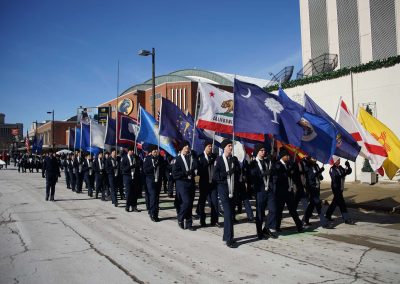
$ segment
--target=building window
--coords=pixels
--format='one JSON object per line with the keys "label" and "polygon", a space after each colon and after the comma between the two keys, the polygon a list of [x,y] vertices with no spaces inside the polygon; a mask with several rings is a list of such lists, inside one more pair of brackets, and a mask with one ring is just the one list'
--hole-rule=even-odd
{"label": "building window", "polygon": [[186,105],[186,88],[184,88],[183,91],[183,109],[185,112],[187,108]]}
{"label": "building window", "polygon": [[180,87],[179,92],[179,107],[182,111],[182,90]]}

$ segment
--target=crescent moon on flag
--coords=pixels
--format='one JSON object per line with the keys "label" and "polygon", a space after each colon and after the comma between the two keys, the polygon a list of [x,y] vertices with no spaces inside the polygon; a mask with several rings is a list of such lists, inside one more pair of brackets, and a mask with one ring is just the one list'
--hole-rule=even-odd
{"label": "crescent moon on flag", "polygon": [[240,95],[245,98],[250,98],[251,94],[251,92],[249,88],[248,89],[248,94],[246,95]]}

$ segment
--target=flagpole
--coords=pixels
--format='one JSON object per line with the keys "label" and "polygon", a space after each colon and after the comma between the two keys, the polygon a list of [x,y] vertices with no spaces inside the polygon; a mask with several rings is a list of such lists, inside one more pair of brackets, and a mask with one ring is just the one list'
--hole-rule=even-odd
{"label": "flagpole", "polygon": [[89,123],[89,147],[90,151],[92,151],[91,146],[92,142],[91,129],[92,125],[92,121],[90,118]]}
{"label": "flagpole", "polygon": [[140,108],[140,104],[139,102],[138,111],[138,123],[140,123],[139,125],[139,129],[136,134],[135,136],[134,145],[134,152],[137,156],[137,137],[140,131],[141,122],[140,117],[140,112],[141,114]]}
{"label": "flagpole", "polygon": [[82,152],[82,142],[83,130],[82,132],[83,128],[83,125],[81,120],[81,126],[80,141],[80,145],[79,149],[80,155]]}
{"label": "flagpole", "polygon": [[192,149],[194,146],[195,137],[196,129],[197,119],[198,113],[198,109],[199,93],[199,85],[197,91],[196,96],[195,113],[194,121],[194,125],[192,141]]}
{"label": "flagpole", "polygon": [[76,127],[75,125],[75,130],[74,143],[74,148],[73,146],[74,150],[74,154],[75,154],[76,148],[75,149],[76,139]]}
{"label": "flagpole", "polygon": [[68,151],[70,148],[70,127],[68,127]]}
{"label": "flagpole", "polygon": [[159,124],[158,127],[158,152],[160,149],[160,133],[161,121],[162,103],[162,99],[161,97],[160,110]]}
{"label": "flagpole", "polygon": [[116,125],[115,129],[116,137],[115,145],[116,151],[118,148],[118,108],[119,90],[119,78],[120,74],[119,65],[119,61],[118,59],[117,76],[117,87],[116,104]]}

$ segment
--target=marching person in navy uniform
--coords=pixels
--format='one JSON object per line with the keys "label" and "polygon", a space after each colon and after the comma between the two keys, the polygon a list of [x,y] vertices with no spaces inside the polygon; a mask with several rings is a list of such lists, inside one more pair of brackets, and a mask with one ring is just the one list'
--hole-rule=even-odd
{"label": "marching person in navy uniform", "polygon": [[277,236],[275,232],[281,231],[281,224],[284,206],[286,204],[290,214],[296,225],[298,233],[303,231],[303,225],[294,206],[293,182],[291,178],[291,175],[294,170],[289,163],[290,159],[290,156],[286,149],[281,149],[279,154],[280,160],[276,161],[272,169],[270,181],[271,192],[268,196],[269,200],[268,201],[269,212],[268,217],[268,225],[269,229],[268,234],[275,239]]}
{"label": "marching person in navy uniform", "polygon": [[98,199],[99,192],[101,192],[101,199],[102,201],[106,201],[105,194],[104,182],[105,176],[105,165],[102,152],[99,152],[96,158],[94,159],[93,164],[93,169],[95,173],[95,187],[96,191],[95,194],[95,198]]}
{"label": "marching person in navy uniform", "polygon": [[193,231],[194,229],[192,225],[193,224],[192,215],[192,211],[195,194],[195,177],[197,173],[197,160],[191,153],[190,149],[190,145],[188,141],[184,141],[180,146],[181,154],[177,158],[172,170],[173,177],[176,182],[176,201],[178,210],[177,215],[178,223],[179,227],[183,229],[187,229]]}
{"label": "marching person in navy uniform", "polygon": [[121,158],[121,169],[123,176],[123,180],[125,191],[126,205],[125,209],[128,213],[131,207],[133,212],[141,212],[137,208],[137,202],[141,185],[141,177],[140,179],[141,171],[141,162],[139,157],[134,154],[134,146],[131,146],[128,151],[128,154]]}
{"label": "marching person in navy uniform", "polygon": [[55,186],[57,182],[59,177],[61,177],[59,165],[57,160],[55,156],[54,155],[53,151],[50,151],[50,155],[45,158],[43,163],[42,172],[42,177],[47,179],[46,180],[46,195],[45,200],[48,201],[50,196],[50,201],[56,201],[54,200],[55,190]]}
{"label": "marching person in navy uniform", "polygon": [[173,198],[174,197],[173,193],[175,181],[172,175],[172,169],[175,162],[176,161],[174,157],[167,153],[167,157],[166,162],[167,160],[166,168],[165,173],[166,171],[167,179],[167,186],[168,196],[169,198]]}
{"label": "marching person in navy uniform", "polygon": [[72,191],[75,192],[76,190],[76,180],[75,169],[73,164],[75,157],[74,153],[70,153],[68,158],[67,160],[68,174],[70,179],[70,183]]}
{"label": "marching person in navy uniform", "polygon": [[71,189],[71,181],[69,173],[68,164],[69,159],[69,155],[67,154],[65,157],[65,158],[62,163],[62,164],[64,171],[65,179],[66,181],[67,189]]}
{"label": "marching person in navy uniform", "polygon": [[85,155],[85,159],[82,164],[82,171],[85,182],[88,188],[88,196],[93,197],[94,177],[93,168],[93,164],[91,156],[89,152],[88,151]]}
{"label": "marching person in navy uniform", "polygon": [[146,177],[147,194],[148,206],[148,212],[152,221],[155,222],[159,222],[159,216],[158,218],[159,208],[159,197],[161,189],[162,178],[163,172],[163,159],[159,156],[158,147],[155,145],[149,145],[149,155],[145,158],[143,166],[143,170]]}
{"label": "marching person in navy uniform", "polygon": [[116,152],[115,148],[111,149],[111,154],[107,160],[105,162],[106,172],[110,187],[112,205],[113,203],[116,208],[118,205],[117,193],[118,189],[118,181],[120,173],[120,163],[117,158],[116,153]]}
{"label": "marching person in navy uniform", "polygon": [[82,168],[83,160],[79,151],[76,151],[76,156],[73,162],[74,167],[75,171],[76,190],[76,193],[81,193],[82,191],[83,179]]}
{"label": "marching person in navy uniform", "polygon": [[200,218],[200,226],[202,227],[206,226],[206,219],[205,206],[207,199],[211,208],[211,225],[214,226],[218,223],[218,195],[216,183],[213,180],[214,164],[216,159],[216,155],[212,151],[212,141],[208,141],[206,140],[204,144],[204,152],[198,156],[198,173],[200,177],[199,182],[199,191],[200,193],[198,202],[198,206]]}
{"label": "marching person in navy uniform", "polygon": [[320,197],[320,183],[323,179],[322,172],[325,170],[324,167],[320,168],[315,159],[311,157],[307,157],[306,162],[304,169],[306,176],[306,182],[307,188],[309,195],[309,202],[304,214],[303,220],[304,224],[308,226],[311,225],[309,220],[315,207],[320,218],[320,223],[323,228],[328,228],[328,224],[326,219],[322,212],[322,203]]}
{"label": "marching person in navy uniform", "polygon": [[[250,174],[249,163],[246,159],[246,158],[240,163],[241,167],[241,170],[238,183],[237,189],[237,196],[236,200],[237,210],[236,214],[241,214],[242,212],[242,206],[244,205],[247,218],[248,221],[250,222],[254,221],[254,215],[251,206],[250,202],[251,194],[251,181],[249,178]],[[235,218],[234,221],[236,221],[237,222]]]}
{"label": "marching person in navy uniform", "polygon": [[332,221],[331,217],[336,207],[339,206],[344,222],[347,224],[353,225],[354,221],[351,219],[349,217],[343,194],[345,178],[346,176],[351,174],[352,170],[348,161],[345,162],[346,169],[340,165],[340,158],[338,158],[333,165],[330,170],[331,183],[331,187],[334,197],[332,201],[327,210],[326,215],[325,215],[328,221]]}
{"label": "marching person in navy uniform", "polygon": [[233,227],[234,217],[234,207],[235,203],[234,194],[234,189],[240,174],[240,165],[238,159],[232,155],[233,148],[232,143],[229,139],[226,139],[221,142],[221,147],[224,151],[222,155],[217,158],[215,164],[213,178],[216,181],[217,185],[218,194],[223,206],[224,214],[224,230],[223,239],[228,247],[233,248],[235,243],[234,238],[234,231]]}
{"label": "marching person in navy uniform", "polygon": [[258,239],[265,239],[269,238],[268,230],[265,221],[266,221],[265,212],[267,205],[268,197],[267,193],[270,179],[271,162],[266,156],[266,150],[264,144],[257,144],[254,149],[254,153],[256,157],[250,164],[250,173],[256,198],[256,227]]}

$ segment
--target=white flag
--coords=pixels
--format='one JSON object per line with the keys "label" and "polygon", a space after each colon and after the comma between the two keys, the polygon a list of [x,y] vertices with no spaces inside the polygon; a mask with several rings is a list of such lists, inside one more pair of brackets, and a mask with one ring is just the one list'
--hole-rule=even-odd
{"label": "white flag", "polygon": [[91,129],[90,134],[91,132],[91,138],[90,136],[91,142],[91,146],[95,146],[104,149],[104,142],[106,130],[107,127],[97,123],[92,120],[91,121],[91,126],[90,124]]}
{"label": "white flag", "polygon": [[364,158],[368,159],[373,170],[376,171],[381,167],[384,161],[387,157],[387,153],[385,149],[369,132],[364,129],[357,119],[349,110],[347,106],[343,100],[341,100],[339,108],[338,115],[336,119],[339,124],[356,140],[361,147],[360,154]]}
{"label": "white flag", "polygon": [[198,89],[200,96],[200,107],[197,118],[197,127],[199,128],[211,130],[222,133],[226,133],[231,134],[233,129],[233,107],[234,109],[233,93],[228,92],[217,88],[211,85],[204,83],[198,82]]}

